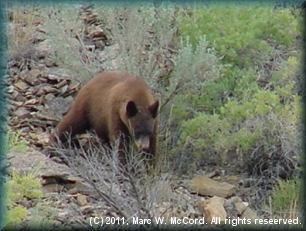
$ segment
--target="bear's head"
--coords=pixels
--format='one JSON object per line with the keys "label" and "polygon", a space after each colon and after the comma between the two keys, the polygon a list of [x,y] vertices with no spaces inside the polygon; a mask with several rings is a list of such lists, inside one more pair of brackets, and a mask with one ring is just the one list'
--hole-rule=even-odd
{"label": "bear's head", "polygon": [[129,101],[126,105],[126,112],[125,112],[127,120],[127,124],[126,125],[128,129],[132,139],[134,142],[138,151],[149,151],[150,145],[150,140],[154,132],[155,128],[156,119],[158,111],[159,105],[159,101],[156,101],[150,105],[146,107],[142,106],[137,106],[134,101]]}

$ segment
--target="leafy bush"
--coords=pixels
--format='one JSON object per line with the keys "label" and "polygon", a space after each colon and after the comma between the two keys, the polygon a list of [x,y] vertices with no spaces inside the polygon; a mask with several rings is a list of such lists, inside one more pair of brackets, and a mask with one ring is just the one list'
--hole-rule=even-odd
{"label": "leafy bush", "polygon": [[290,48],[294,45],[294,37],[299,31],[301,21],[301,17],[297,18],[291,13],[291,9],[285,8],[274,12],[272,6],[268,4],[252,4],[243,4],[243,6],[236,4],[211,4],[207,7],[200,6],[195,9],[191,10],[191,17],[183,17],[180,24],[180,31],[183,36],[188,36],[192,44],[196,46],[200,38],[204,33],[207,37],[207,40],[211,42],[213,46],[219,54],[224,56],[223,63],[229,63],[240,68],[248,68],[269,60],[277,50],[284,50]]}
{"label": "leafy bush", "polygon": [[[41,179],[37,177],[32,174],[25,175],[21,175],[16,172],[12,172],[10,179],[3,179],[8,181],[4,185],[6,195],[2,197],[9,202],[7,207],[8,209],[6,216],[6,227],[19,227],[24,220],[28,214],[28,210],[26,206],[26,201],[29,199],[37,199],[43,196],[41,189],[42,188]],[[4,149],[6,153],[8,150],[13,151],[25,151],[27,145],[27,141],[20,137],[20,132],[14,131],[9,130],[6,137],[6,144]]]}
{"label": "leafy bush", "polygon": [[[182,132],[180,138],[185,146],[191,146],[194,154],[203,158],[203,164],[211,159],[217,162],[221,161],[223,164],[231,162],[238,163],[244,167],[247,159],[249,164],[258,161],[258,159],[251,161],[255,150],[261,146],[260,155],[265,156],[264,160],[270,159],[270,148],[274,146],[280,156],[284,155],[289,157],[292,162],[290,166],[295,162],[292,156],[296,156],[300,154],[301,146],[300,144],[301,140],[297,138],[298,129],[294,124],[297,119],[295,113],[299,106],[295,100],[292,104],[282,105],[280,102],[280,96],[274,92],[259,90],[254,94],[252,99],[241,102],[233,99],[220,108],[220,113],[211,115],[206,113],[198,113],[194,118],[181,123]],[[248,166],[256,172],[258,170],[252,166]],[[224,155],[230,152],[233,155]],[[236,158],[232,159],[234,153]]]}
{"label": "leafy bush", "polygon": [[272,199],[271,201],[272,211],[275,211],[276,215],[283,217],[294,219],[297,217],[303,217],[299,215],[301,211],[302,213],[303,206],[305,202],[303,194],[303,190],[302,183],[301,179],[293,178],[295,179],[285,180],[287,181],[280,180],[278,185],[272,192]]}
{"label": "leafy bush", "polygon": [[[209,46],[215,49],[217,56],[224,58],[220,59],[221,67],[221,76],[212,83],[203,88],[202,93],[201,102],[196,104],[204,104],[207,112],[211,113],[225,103],[228,98],[235,98],[241,101],[244,95],[251,95],[257,87],[268,88],[272,83],[276,83],[280,78],[284,78],[296,81],[297,71],[302,72],[297,69],[297,64],[301,58],[300,46],[296,40],[301,34],[302,17],[292,13],[292,9],[287,8],[274,11],[272,6],[268,4],[253,4],[240,5],[236,4],[211,4],[207,7],[201,6],[194,9],[188,9],[189,13],[180,18],[179,31],[194,47],[198,46],[199,38],[204,35],[210,44]],[[283,62],[291,62],[291,64],[283,66]],[[292,68],[287,70],[284,73],[284,68]]]}
{"label": "leafy bush", "polygon": [[[181,161],[189,171],[202,165],[220,164],[229,164],[235,168],[245,166],[249,173],[288,178],[293,175],[298,164],[297,158],[302,152],[300,135],[302,131],[301,120],[301,90],[298,86],[296,77],[302,73],[300,62],[301,54],[298,50],[296,39],[301,33],[298,29],[301,18],[291,13],[290,9],[283,9],[275,11],[268,5],[247,5],[239,7],[235,5],[216,5],[212,4],[207,7],[202,6],[195,9],[187,9],[188,14],[184,14],[180,19],[180,33],[197,49],[200,37],[204,34],[210,44],[209,46],[214,48],[218,56],[224,57],[220,61],[221,74],[202,85],[201,90],[198,95],[180,95],[180,104],[173,107],[172,119],[179,122],[180,132],[177,144],[173,151],[175,157],[188,156],[190,161],[184,161],[180,158],[173,158]],[[197,167],[192,162],[197,162]]]}
{"label": "leafy bush", "polygon": [[8,150],[19,151],[25,151],[25,150],[27,146],[28,142],[20,136],[20,132],[18,131],[13,131],[9,130],[8,135],[8,139],[7,144],[8,148],[7,148]]}
{"label": "leafy bush", "polygon": [[7,227],[18,227],[23,221],[27,215],[28,211],[26,207],[26,201],[29,199],[36,199],[40,198],[44,195],[41,190],[42,186],[41,183],[41,179],[31,174],[25,175],[21,175],[13,171],[12,175],[11,180],[6,183],[6,186],[8,198],[8,206],[7,223]]}

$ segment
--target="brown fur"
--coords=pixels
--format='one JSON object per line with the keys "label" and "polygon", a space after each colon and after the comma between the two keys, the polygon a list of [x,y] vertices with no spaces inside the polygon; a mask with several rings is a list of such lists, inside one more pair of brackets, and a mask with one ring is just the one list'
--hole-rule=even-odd
{"label": "brown fur", "polygon": [[[126,139],[120,139],[120,145],[121,149],[125,140],[136,141],[136,136],[143,133],[145,138],[139,139],[140,148],[149,153],[155,155],[156,149],[156,134],[157,124],[156,117],[159,104],[152,96],[146,83],[139,78],[131,76],[128,72],[103,72],[91,80],[81,89],[68,113],[63,118],[57,126],[54,133],[51,136],[51,141],[55,141],[57,136],[62,141],[66,140],[66,133],[71,132],[71,136],[85,132],[86,130],[93,129],[102,141],[113,144],[118,137],[122,133]],[[148,148],[148,141],[146,137],[149,137],[150,142]]]}

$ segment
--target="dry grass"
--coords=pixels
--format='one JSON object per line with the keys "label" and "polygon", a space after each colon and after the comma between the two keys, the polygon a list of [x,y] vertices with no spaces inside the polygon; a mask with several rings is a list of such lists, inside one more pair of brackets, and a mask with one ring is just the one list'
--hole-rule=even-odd
{"label": "dry grass", "polygon": [[[109,207],[108,213],[114,216],[124,217],[128,220],[134,217],[153,219],[156,216],[160,216],[172,208],[173,203],[172,191],[170,185],[170,180],[171,172],[165,173],[160,173],[159,168],[155,169],[147,165],[147,160],[144,154],[134,151],[132,147],[128,147],[129,151],[125,150],[127,158],[126,162],[123,166],[118,157],[118,142],[114,147],[109,148],[101,144],[98,137],[93,135],[85,149],[83,144],[79,147],[74,146],[72,142],[68,142],[68,148],[59,143],[56,146],[56,155],[60,156],[67,164],[84,178],[87,183],[91,185],[93,189],[97,194]],[[168,204],[168,207],[158,208],[162,204]]]}
{"label": "dry grass", "polygon": [[25,56],[31,48],[32,44],[32,36],[36,29],[38,23],[37,18],[36,12],[37,8],[33,6],[19,5],[14,5],[8,12],[8,16],[10,20],[8,31],[9,51],[9,57],[14,59],[16,58]]}

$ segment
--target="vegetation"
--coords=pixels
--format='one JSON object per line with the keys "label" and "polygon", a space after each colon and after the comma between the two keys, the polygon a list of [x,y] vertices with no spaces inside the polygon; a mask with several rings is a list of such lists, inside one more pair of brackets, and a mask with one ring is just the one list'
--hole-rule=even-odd
{"label": "vegetation", "polygon": [[[22,175],[16,172],[12,172],[4,185],[5,191],[5,195],[4,200],[7,201],[7,206],[6,221],[5,226],[11,228],[20,228],[22,223],[28,214],[27,201],[29,200],[33,200],[37,203],[39,199],[43,197],[41,179],[33,174],[29,173],[24,175]],[[19,131],[14,132],[14,131],[9,130],[7,137],[6,145],[5,150],[16,151],[22,152],[26,150],[27,144],[26,140],[20,137]]]}
{"label": "vegetation", "polygon": [[[61,144],[57,144],[56,150],[60,157],[64,159],[67,164],[75,171],[82,176],[87,183],[92,186],[92,190],[103,200],[112,207],[112,210],[119,216],[130,220],[134,217],[153,220],[156,217],[164,216],[166,221],[170,219],[169,212],[173,212],[176,208],[184,204],[181,197],[175,198],[171,197],[172,192],[170,186],[170,173],[159,174],[155,172],[151,165],[147,165],[147,160],[142,153],[137,152],[131,144],[129,147],[120,148],[120,150],[126,152],[127,159],[123,166],[118,156],[119,144],[119,139],[112,148],[108,148],[101,144],[98,137],[94,137],[94,142],[90,143],[88,147],[80,149],[76,147],[69,141],[69,149]],[[118,224],[113,224],[105,227],[110,228],[118,228]],[[159,202],[163,202],[164,206],[158,208]],[[157,228],[157,224],[152,224],[151,229]],[[84,225],[88,226],[88,221],[84,220]],[[100,179],[97,181],[92,179]]]}
{"label": "vegetation", "polygon": [[30,58],[31,47],[33,34],[35,31],[35,26],[39,21],[37,17],[37,13],[34,6],[26,6],[21,4],[15,6],[14,10],[8,15],[11,20],[15,22],[12,24],[8,34],[8,43],[9,53],[8,51],[9,58],[13,58],[20,59],[21,57],[25,57]]}
{"label": "vegetation", "polygon": [[7,193],[8,197],[8,204],[7,223],[7,227],[18,227],[24,220],[28,213],[28,210],[26,206],[26,201],[29,199],[40,199],[43,195],[41,190],[42,186],[41,183],[41,179],[31,174],[23,175],[13,172],[10,180],[6,184]]}
{"label": "vegetation", "polygon": [[25,151],[26,148],[28,143],[27,142],[25,139],[20,136],[20,132],[18,131],[13,131],[9,130],[8,132],[7,141],[7,146],[9,147],[5,148],[12,151]]}
{"label": "vegetation", "polygon": [[[219,61],[220,75],[214,77],[213,81],[207,82],[199,95],[181,97],[179,106],[173,106],[172,119],[179,124],[180,132],[177,146],[173,151],[175,156],[186,156],[181,169],[185,171],[196,170],[201,166],[221,165],[226,166],[227,171],[239,173],[247,172],[258,179],[256,184],[265,190],[264,194],[267,199],[269,193],[266,189],[269,183],[264,179],[286,179],[277,181],[279,186],[275,188],[272,194],[272,209],[275,214],[290,210],[291,218],[300,214],[296,204],[297,198],[297,189],[300,184],[302,146],[303,122],[302,97],[305,92],[301,83],[303,70],[301,64],[302,56],[301,51],[302,19],[300,10],[295,8],[286,8],[274,9],[270,5],[253,4],[240,6],[234,4],[210,5],[206,7],[199,7],[191,9],[180,20],[179,26],[181,35],[196,48],[199,44],[201,36],[205,35],[210,47],[214,48],[217,56],[222,57]],[[182,119],[183,114],[188,119]]]}
{"label": "vegetation", "polygon": [[52,49],[52,53],[50,57],[56,64],[60,68],[62,68],[64,72],[76,77],[76,79],[84,84],[95,75],[102,70],[99,61],[92,57],[91,53],[86,49],[84,43],[85,37],[85,26],[77,13],[76,15],[76,9],[63,4],[52,6],[46,6],[42,9],[50,14],[50,18],[45,20],[45,28],[49,38],[48,40],[48,44]]}
{"label": "vegetation", "polygon": [[301,179],[295,179],[297,178],[289,180],[284,181],[280,180],[279,183],[278,187],[274,188],[272,194],[272,212],[273,210],[275,214],[279,216],[293,219],[294,218],[299,217],[300,213],[298,212],[303,212],[303,206],[305,202],[304,196],[302,192],[302,183]]}
{"label": "vegetation", "polygon": [[[303,89],[299,88],[297,82],[302,74],[300,44],[298,39],[301,35],[301,17],[298,10],[285,9],[275,10],[270,6],[258,4],[239,6],[232,4],[216,5],[212,4],[208,7],[198,7],[191,10],[181,18],[179,25],[181,35],[196,48],[199,44],[200,38],[205,34],[209,47],[213,47],[220,58],[220,74],[203,86],[199,95],[189,95],[182,97],[179,106],[174,106],[173,113],[173,119],[179,123],[181,130],[179,140],[175,152],[181,155],[187,151],[193,153],[192,160],[200,163],[197,167],[214,162],[225,164],[239,164],[239,166],[245,166],[253,173],[263,172],[270,166],[275,164],[285,169],[282,177],[289,177],[293,174],[290,169],[296,169],[297,163],[293,158],[301,154],[301,139],[298,135],[302,133],[301,120],[302,111],[301,100]],[[183,120],[181,115],[188,115],[189,119]],[[255,163],[261,159],[263,163]],[[267,163],[272,159],[273,163]]]}

